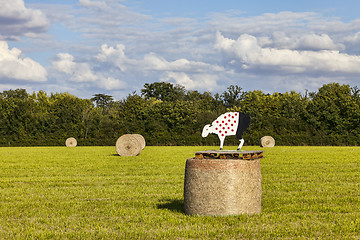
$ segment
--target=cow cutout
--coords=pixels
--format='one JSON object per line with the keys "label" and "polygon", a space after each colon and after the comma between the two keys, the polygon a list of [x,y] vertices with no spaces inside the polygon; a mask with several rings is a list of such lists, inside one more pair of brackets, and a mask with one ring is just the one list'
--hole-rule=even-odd
{"label": "cow cutout", "polygon": [[210,124],[205,125],[202,132],[202,137],[207,137],[209,133],[217,134],[219,138],[220,142],[220,150],[223,150],[224,141],[226,136],[236,135],[240,142],[239,146],[238,146],[237,150],[241,150],[244,143],[244,139],[242,137],[243,132],[249,127],[250,123],[250,116],[246,114],[239,112],[228,112],[221,115],[215,120]]}

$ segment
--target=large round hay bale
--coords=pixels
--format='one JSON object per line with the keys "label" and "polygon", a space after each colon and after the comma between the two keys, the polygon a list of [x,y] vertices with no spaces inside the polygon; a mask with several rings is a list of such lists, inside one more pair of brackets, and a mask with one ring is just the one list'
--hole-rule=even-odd
{"label": "large round hay bale", "polygon": [[65,142],[66,147],[76,147],[77,145],[77,140],[75,138],[71,137],[69,138],[67,138]]}
{"label": "large round hay bale", "polygon": [[228,159],[224,160],[220,159],[203,159],[189,158],[186,162],[184,188],[184,201],[185,213],[191,215],[201,215],[210,216],[217,215],[221,216],[243,214],[253,214],[261,212],[261,197],[262,193],[261,186],[261,182],[260,159],[251,160],[235,159]]}
{"label": "large round hay bale", "polygon": [[142,149],[142,147],[140,141],[132,134],[125,134],[118,138],[116,142],[116,149],[117,153],[121,156],[135,156],[139,155]]}
{"label": "large round hay bale", "polygon": [[260,147],[274,147],[275,145],[275,141],[273,137],[269,136],[265,136],[261,138],[260,141]]}
{"label": "large round hay bale", "polygon": [[142,135],[138,134],[133,134],[138,140],[140,143],[143,151],[144,147],[145,149],[146,143],[145,139]]}

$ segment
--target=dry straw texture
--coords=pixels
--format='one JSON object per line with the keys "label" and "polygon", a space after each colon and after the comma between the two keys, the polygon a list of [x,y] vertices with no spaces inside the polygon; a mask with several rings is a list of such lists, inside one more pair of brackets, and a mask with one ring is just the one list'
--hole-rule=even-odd
{"label": "dry straw texture", "polygon": [[274,147],[275,145],[275,141],[273,137],[269,136],[265,136],[261,138],[260,141],[260,147]]}
{"label": "dry straw texture", "polygon": [[261,198],[262,194],[261,185],[260,159],[252,160],[231,159],[223,160],[213,159],[215,160],[190,158],[186,160],[184,191],[184,199],[185,213],[191,215],[220,215],[218,216],[245,214],[255,214],[261,212]]}
{"label": "dry straw texture", "polygon": [[76,147],[77,145],[77,140],[75,138],[71,137],[69,138],[67,138],[65,142],[66,147]]}
{"label": "dry straw texture", "polygon": [[142,147],[141,143],[138,139],[137,137],[136,137],[132,134],[125,134],[118,138],[116,142],[116,149],[117,153],[121,156],[136,156],[140,154],[142,149]]}
{"label": "dry straw texture", "polygon": [[133,136],[135,136],[137,138],[141,145],[142,150],[145,148],[146,144],[145,138],[141,135],[139,134],[133,134]]}

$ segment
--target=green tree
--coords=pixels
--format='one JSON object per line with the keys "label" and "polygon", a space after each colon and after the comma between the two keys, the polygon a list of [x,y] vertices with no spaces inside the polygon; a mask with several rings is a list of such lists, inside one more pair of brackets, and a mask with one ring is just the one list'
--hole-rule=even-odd
{"label": "green tree", "polygon": [[[196,108],[191,102],[183,101],[168,102],[158,101],[152,101],[145,110],[143,114],[143,122],[144,124],[146,137],[152,145],[184,145],[188,142],[187,140],[195,133],[193,132],[198,130],[194,128],[196,121]],[[202,134],[198,132],[195,134]]]}
{"label": "green tree", "polygon": [[135,92],[131,93],[124,99],[117,103],[117,109],[114,113],[114,119],[116,119],[119,124],[119,128],[123,129],[123,133],[137,133],[141,134],[144,128],[144,124],[142,120],[144,111],[148,107],[149,101],[143,98]]}
{"label": "green tree", "polygon": [[[222,95],[192,90],[187,92],[184,87],[167,83],[146,84],[141,96],[134,92],[120,101],[114,101],[110,95],[97,94],[91,99],[80,99],[68,93],[57,93],[49,95],[44,91],[28,94],[25,89],[17,89],[0,92],[0,145],[63,145],[65,139],[70,136],[77,138],[82,145],[113,145],[118,137],[127,133],[141,133],[145,138],[148,145],[218,145],[217,136],[212,135],[207,138],[201,138],[201,132],[203,126],[211,122],[226,111],[240,111],[251,115],[251,123],[249,129],[243,133],[246,144],[257,145],[260,138],[268,134],[275,138],[277,145],[360,145],[360,90],[356,87],[335,83],[323,85],[317,92],[307,93],[303,96],[299,93],[293,91],[281,93],[266,94],[259,90],[244,92],[237,86],[231,86]],[[237,139],[229,138],[226,144],[237,144]]]}
{"label": "green tree", "polygon": [[100,107],[106,110],[113,101],[113,97],[109,95],[103,94],[96,94],[92,96],[94,97],[90,99],[93,103],[94,102],[96,107]]}
{"label": "green tree", "polygon": [[31,116],[32,103],[29,98],[29,96],[25,89],[18,89],[14,90],[10,90],[6,91],[0,94],[1,102],[1,124],[0,131],[6,138],[2,142],[18,145],[21,141],[29,143],[31,138],[28,133],[27,126],[32,123]]}
{"label": "green tree", "polygon": [[227,91],[224,91],[221,96],[222,99],[224,103],[225,107],[229,108],[234,107],[240,107],[242,99],[243,101],[244,99],[246,94],[247,93],[242,91],[242,88],[236,85],[230,85],[227,89]]}
{"label": "green tree", "polygon": [[63,93],[59,94],[52,94],[49,101],[53,101],[52,107],[50,112],[52,121],[52,130],[55,142],[60,143],[65,139],[71,136],[76,138],[80,138],[85,135],[84,131],[85,131],[83,123],[83,114],[92,104],[89,99],[81,99],[74,96],[68,93]]}
{"label": "green tree", "polygon": [[210,111],[219,114],[225,111],[225,108],[222,101],[219,99],[215,99],[210,92],[199,93],[201,92],[190,90],[192,91],[187,91],[187,92],[184,99],[186,101],[188,101],[195,105],[199,112],[203,112]]}
{"label": "green tree", "polygon": [[357,92],[351,89],[349,85],[341,85],[338,83],[330,83],[322,86],[317,92],[312,94],[310,104],[308,105],[309,119],[310,122],[321,135],[320,137],[322,140],[321,144],[331,144],[329,145],[345,144],[348,137],[352,138],[359,133],[359,123],[360,111]]}
{"label": "green tree", "polygon": [[144,84],[144,88],[140,90],[143,97],[144,95],[145,99],[148,99],[153,98],[164,101],[168,101],[183,100],[185,95],[185,89],[183,86],[179,85],[173,85],[172,83],[164,82],[153,82],[155,83],[148,84],[148,83]]}

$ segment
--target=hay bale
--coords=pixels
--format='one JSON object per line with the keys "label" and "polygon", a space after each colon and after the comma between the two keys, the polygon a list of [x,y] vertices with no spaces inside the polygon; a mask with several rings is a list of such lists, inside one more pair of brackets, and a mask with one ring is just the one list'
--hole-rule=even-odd
{"label": "hay bale", "polygon": [[67,138],[65,143],[66,147],[76,147],[77,145],[77,140],[75,138],[71,137],[69,138]]}
{"label": "hay bale", "polygon": [[133,136],[135,136],[137,138],[141,145],[143,151],[144,147],[145,149],[146,143],[145,139],[142,135],[138,134],[133,134]]}
{"label": "hay bale", "polygon": [[118,138],[116,142],[116,149],[117,153],[121,156],[135,156],[139,155],[142,149],[142,147],[140,141],[132,134],[125,134]]}
{"label": "hay bale", "polygon": [[273,137],[269,136],[265,136],[261,138],[260,141],[260,147],[274,147],[275,145],[275,141]]}
{"label": "hay bale", "polygon": [[185,213],[191,215],[199,215],[212,216],[217,215],[221,216],[243,214],[255,214],[261,212],[261,194],[262,196],[261,183],[260,159],[253,160],[231,159],[224,160],[218,159],[203,159],[189,158],[186,162],[184,188],[184,201]]}

